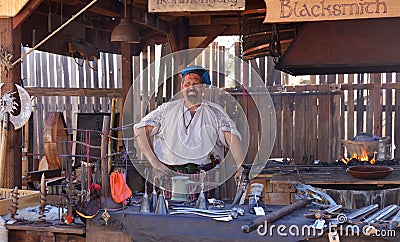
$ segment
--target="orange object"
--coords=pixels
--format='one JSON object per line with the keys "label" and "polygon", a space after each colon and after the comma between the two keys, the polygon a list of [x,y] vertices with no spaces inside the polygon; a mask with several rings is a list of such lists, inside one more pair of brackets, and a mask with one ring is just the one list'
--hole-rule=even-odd
{"label": "orange object", "polygon": [[113,199],[116,203],[120,203],[123,202],[132,195],[132,191],[131,190],[128,186],[125,181],[125,178],[123,174],[119,173],[119,171],[115,171],[111,173],[110,178],[111,194]]}

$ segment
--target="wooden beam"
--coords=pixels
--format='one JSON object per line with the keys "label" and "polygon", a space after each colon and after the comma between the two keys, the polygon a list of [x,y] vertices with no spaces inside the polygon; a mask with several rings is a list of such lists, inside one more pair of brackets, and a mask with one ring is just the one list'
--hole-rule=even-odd
{"label": "wooden beam", "polygon": [[25,87],[25,88],[30,95],[35,97],[42,96],[78,96],[101,97],[109,97],[122,98],[122,90],[120,89],[94,88],[49,88],[29,87]]}
{"label": "wooden beam", "polygon": [[[104,1],[99,0],[94,6],[90,7],[87,11],[102,15],[110,17],[118,18],[121,17],[121,12],[115,12],[111,10],[105,8],[103,8],[107,6],[100,7],[109,0],[104,0]],[[61,3],[66,5],[83,7],[87,5],[88,3],[84,1],[78,0],[71,1],[59,0],[51,0],[52,2]]]}
{"label": "wooden beam", "polygon": [[30,16],[32,12],[34,12],[39,5],[44,1],[42,0],[30,0],[17,15],[12,18],[12,20],[13,30],[14,30],[18,27]]}
{"label": "wooden beam", "polygon": [[143,28],[147,28],[158,31],[167,35],[170,32],[168,23],[160,19],[155,15],[148,14],[147,12],[137,9],[132,9],[131,12],[131,18],[133,23],[142,26]]}

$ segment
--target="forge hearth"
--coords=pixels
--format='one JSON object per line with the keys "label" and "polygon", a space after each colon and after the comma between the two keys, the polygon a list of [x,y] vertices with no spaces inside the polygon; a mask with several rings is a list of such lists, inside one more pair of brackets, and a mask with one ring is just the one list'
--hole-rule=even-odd
{"label": "forge hearth", "polygon": [[378,162],[388,161],[392,159],[391,154],[391,137],[382,137],[369,135],[364,133],[357,136],[351,140],[340,140],[345,149],[345,155],[342,157],[340,157],[340,161],[347,165],[352,166],[360,165],[360,163],[368,163],[374,165]]}

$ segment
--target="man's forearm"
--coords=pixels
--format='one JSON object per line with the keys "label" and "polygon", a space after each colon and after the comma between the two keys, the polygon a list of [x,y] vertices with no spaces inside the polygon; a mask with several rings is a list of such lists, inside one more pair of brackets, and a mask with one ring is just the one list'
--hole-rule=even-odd
{"label": "man's forearm", "polygon": [[240,167],[244,160],[244,156],[245,157],[242,145],[238,136],[234,135],[229,132],[225,132],[225,138],[227,143],[229,147],[233,157],[238,167]]}
{"label": "man's forearm", "polygon": [[151,140],[150,138],[151,128],[141,127],[142,128],[135,129],[135,134],[138,145],[141,151],[151,164],[154,167],[158,167],[161,165],[158,159],[153,150]]}

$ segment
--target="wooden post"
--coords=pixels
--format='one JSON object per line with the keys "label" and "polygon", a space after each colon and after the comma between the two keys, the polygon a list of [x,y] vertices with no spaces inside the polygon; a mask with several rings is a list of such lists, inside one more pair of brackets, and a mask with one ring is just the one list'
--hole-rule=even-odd
{"label": "wooden post", "polygon": [[[6,156],[7,158],[5,166],[5,171],[4,178],[5,176],[4,187],[13,188],[16,186],[21,187],[22,181],[22,162],[21,143],[22,145],[21,136],[21,130],[15,130],[13,126],[11,126],[8,135]],[[0,18],[0,34],[1,32],[0,44],[1,48],[13,56],[11,62],[17,59],[21,54],[21,28],[19,27],[13,30],[12,18]],[[21,64],[17,64],[8,70],[2,66],[0,72],[0,81],[4,83],[1,92],[3,94],[7,92],[13,92],[17,90],[14,84],[20,84],[21,72]],[[18,115],[19,111],[18,109],[14,115]]]}
{"label": "wooden post", "polygon": [[108,116],[104,116],[103,119],[103,123],[101,141],[101,166],[102,190],[102,194],[103,198],[107,198],[110,197],[110,183],[109,179],[108,162],[106,158],[107,150],[107,136],[104,134],[108,134],[108,130],[110,126],[110,117]]}

